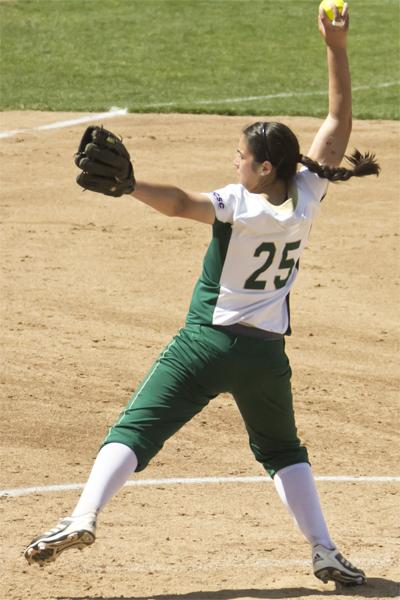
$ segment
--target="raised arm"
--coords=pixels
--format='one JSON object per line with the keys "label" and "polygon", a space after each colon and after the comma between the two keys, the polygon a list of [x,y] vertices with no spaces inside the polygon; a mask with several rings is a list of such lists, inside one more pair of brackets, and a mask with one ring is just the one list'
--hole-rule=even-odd
{"label": "raised arm", "polygon": [[[338,167],[344,156],[352,128],[352,112],[351,83],[347,53],[347,38],[349,23],[348,7],[346,3],[342,13],[343,27],[334,25],[321,8],[318,19],[320,31],[325,41],[327,53],[327,57],[329,101],[328,115],[316,135],[307,156],[319,163],[333,167]],[[336,20],[341,18],[336,7],[335,16]]]}

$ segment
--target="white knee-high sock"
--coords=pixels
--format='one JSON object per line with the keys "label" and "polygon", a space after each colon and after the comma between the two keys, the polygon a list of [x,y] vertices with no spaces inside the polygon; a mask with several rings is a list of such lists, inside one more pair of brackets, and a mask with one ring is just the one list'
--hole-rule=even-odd
{"label": "white knee-high sock", "polygon": [[274,477],[274,481],[276,489],[282,501],[286,506],[303,534],[312,546],[320,544],[330,549],[336,548],[330,537],[328,530],[322,511],[317,490],[311,468],[308,463],[299,463],[284,468],[278,471]]}
{"label": "white knee-high sock", "polygon": [[72,514],[73,518],[89,512],[98,512],[124,484],[131,474],[136,470],[138,463],[137,458],[133,450],[124,444],[116,443],[109,443],[102,447],[94,463],[90,474],[81,496]]}

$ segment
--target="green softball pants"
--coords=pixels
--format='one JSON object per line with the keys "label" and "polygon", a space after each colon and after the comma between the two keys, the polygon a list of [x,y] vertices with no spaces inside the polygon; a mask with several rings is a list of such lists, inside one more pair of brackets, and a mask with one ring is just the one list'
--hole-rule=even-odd
{"label": "green softball pants", "polygon": [[255,457],[272,477],[279,470],[290,465],[308,461],[307,451],[297,436],[291,394],[291,371],[284,347],[284,339],[272,340],[257,339],[246,335],[236,335],[209,326],[187,325],[172,340],[160,355],[133,395],[129,403],[116,422],[110,429],[102,445],[113,442],[123,443],[133,449],[138,459],[138,471],[144,470],[151,458],[159,452],[165,442],[169,438],[219,394],[225,392],[231,393],[240,411],[248,433],[250,446]]}

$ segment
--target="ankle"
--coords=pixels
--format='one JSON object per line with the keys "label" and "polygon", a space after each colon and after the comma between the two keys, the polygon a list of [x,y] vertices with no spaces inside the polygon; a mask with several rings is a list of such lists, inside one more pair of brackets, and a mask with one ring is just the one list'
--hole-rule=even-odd
{"label": "ankle", "polygon": [[84,511],[86,512],[76,511],[76,510],[71,514],[71,518],[75,519],[84,517],[96,520],[98,512],[99,511]]}
{"label": "ankle", "polygon": [[313,551],[319,547],[321,547],[325,549],[325,550],[332,551],[337,549],[335,545],[332,543],[325,542],[325,543],[318,542],[316,543],[312,543],[312,549]]}

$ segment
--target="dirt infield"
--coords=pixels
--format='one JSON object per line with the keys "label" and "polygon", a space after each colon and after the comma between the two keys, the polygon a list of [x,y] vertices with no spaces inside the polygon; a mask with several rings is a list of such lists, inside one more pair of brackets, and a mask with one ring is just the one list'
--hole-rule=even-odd
{"label": "dirt infield", "polygon": [[[84,482],[102,437],[168,339],[182,326],[210,233],[207,225],[164,217],[131,198],[109,199],[79,190],[72,158],[85,124],[47,131],[26,131],[0,141],[2,168],[2,321],[3,345],[0,489]],[[323,482],[318,483],[324,508],[336,543],[371,577],[368,586],[348,592],[321,583],[310,573],[309,550],[278,500],[272,484],[240,483],[125,488],[102,513],[96,546],[82,553],[70,551],[46,570],[27,566],[20,552],[32,537],[70,511],[78,496],[77,490],[0,498],[2,514],[0,600],[76,600],[101,598],[105,600],[236,600],[340,597],[387,598],[399,595],[398,482]],[[296,412],[300,433],[308,446],[316,475],[399,475],[397,338],[396,323],[399,176],[399,125],[393,122],[355,122],[351,145],[376,152],[383,169],[380,179],[370,177],[331,187],[311,236],[291,303],[294,334],[286,343],[292,365]],[[177,115],[128,115],[103,124],[122,136],[134,156],[137,176],[207,191],[236,180],[232,165],[240,129],[253,118]],[[262,475],[262,469],[252,457],[242,423],[230,396],[221,396],[173,438],[139,478]],[[72,116],[58,113],[15,112],[1,114],[1,130],[31,128]],[[305,153],[319,123],[318,119],[284,117],[284,121],[297,132]]]}

